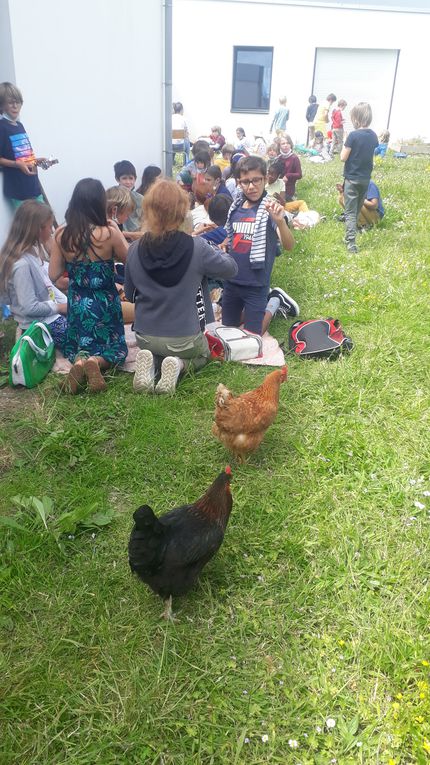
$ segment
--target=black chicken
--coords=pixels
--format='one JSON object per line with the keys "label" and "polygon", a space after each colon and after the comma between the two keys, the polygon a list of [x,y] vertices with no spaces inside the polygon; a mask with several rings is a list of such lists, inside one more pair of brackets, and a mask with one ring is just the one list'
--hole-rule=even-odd
{"label": "black chicken", "polygon": [[130,569],[165,601],[164,619],[172,620],[172,597],[185,594],[192,588],[204,566],[215,555],[222,543],[233,504],[230,488],[231,469],[228,465],[223,472],[218,476],[203,496],[193,504],[177,507],[157,518],[149,505],[142,506],[133,513],[135,525],[131,533],[128,549]]}

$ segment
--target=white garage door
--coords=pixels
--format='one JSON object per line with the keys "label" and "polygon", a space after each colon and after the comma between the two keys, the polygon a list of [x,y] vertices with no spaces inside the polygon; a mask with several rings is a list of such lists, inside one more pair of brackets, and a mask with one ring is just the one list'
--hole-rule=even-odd
{"label": "white garage door", "polygon": [[387,127],[391,101],[395,79],[396,68],[399,51],[390,49],[357,49],[335,48],[317,48],[315,66],[313,92],[317,97],[318,102],[324,100],[328,94],[332,92],[339,98],[344,98],[348,103],[347,111],[354,105],[361,101],[369,102],[373,112],[372,128],[378,133]]}

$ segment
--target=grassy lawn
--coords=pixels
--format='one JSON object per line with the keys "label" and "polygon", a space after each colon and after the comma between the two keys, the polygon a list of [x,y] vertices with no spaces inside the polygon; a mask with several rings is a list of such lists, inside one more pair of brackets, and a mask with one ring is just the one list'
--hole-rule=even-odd
{"label": "grassy lawn", "polygon": [[[53,374],[35,392],[0,390],[2,425],[0,515],[14,517],[25,531],[0,525],[2,615],[0,765],[253,765],[406,764],[430,762],[430,644],[429,311],[428,159],[411,157],[406,160],[385,159],[373,173],[388,210],[380,229],[360,235],[358,256],[345,253],[334,188],[341,175],[340,160],[323,167],[303,162],[305,177],[297,190],[327,220],[311,231],[297,233],[295,251],[278,259],[273,280],[298,299],[303,317],[338,316],[356,344],[353,354],[335,362],[289,361],[289,380],[281,389],[281,408],[258,453],[240,467],[211,436],[214,391],[220,380],[239,393],[262,382],[264,369],[212,363],[194,379],[185,380],[174,399],[132,395],[131,375],[112,374],[106,395],[70,397],[62,393]],[[147,502],[158,512],[197,498],[229,461],[233,470],[233,512],[221,552],[206,568],[195,592],[173,604],[180,622],[172,626],[159,621],[163,603],[129,573],[126,549],[133,510]],[[115,511],[110,525],[55,537],[56,519],[65,512],[81,513]],[[19,510],[17,497],[43,499],[48,530],[33,509]],[[289,323],[277,318],[271,328],[280,341],[287,337]]]}

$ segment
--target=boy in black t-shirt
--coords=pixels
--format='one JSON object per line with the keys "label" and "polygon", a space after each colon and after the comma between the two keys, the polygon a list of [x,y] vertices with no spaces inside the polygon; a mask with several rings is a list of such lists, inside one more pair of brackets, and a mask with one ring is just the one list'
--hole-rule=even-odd
{"label": "boy in black t-shirt", "polygon": [[356,235],[358,219],[368,188],[373,168],[373,158],[374,150],[378,144],[378,139],[374,131],[369,128],[372,118],[372,111],[370,105],[365,102],[361,102],[351,109],[350,117],[355,130],[349,133],[340,155],[341,161],[345,162],[344,173],[345,180],[344,185],[345,217],[346,232],[345,241],[348,251],[355,253],[359,251],[356,243]]}
{"label": "boy in black t-shirt", "polygon": [[23,102],[22,95],[18,88],[11,83],[5,82],[0,84],[0,165],[3,170],[3,191],[15,210],[24,200],[33,199],[44,202],[42,190],[37,174],[37,164],[43,162],[43,158],[36,159],[29,139],[24,127],[19,118]]}

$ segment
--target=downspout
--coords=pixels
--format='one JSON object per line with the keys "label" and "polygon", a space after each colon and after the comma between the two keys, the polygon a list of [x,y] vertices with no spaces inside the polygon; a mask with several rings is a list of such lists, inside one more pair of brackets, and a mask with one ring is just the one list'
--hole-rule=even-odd
{"label": "downspout", "polygon": [[166,177],[171,177],[172,173],[173,160],[172,143],[172,125],[171,121],[172,109],[172,0],[164,0],[164,45],[165,49],[164,58],[164,170]]}

